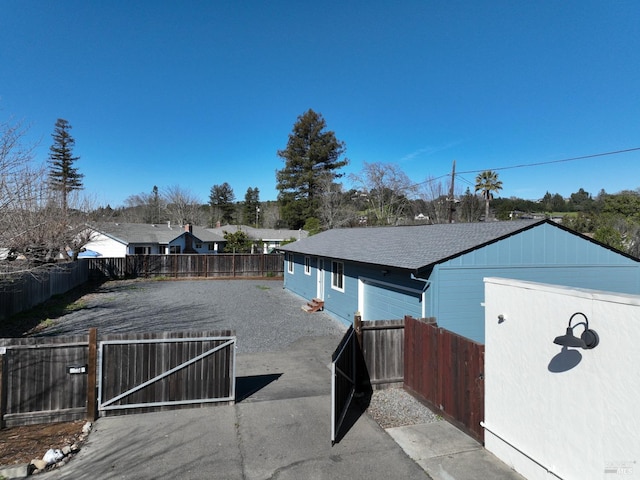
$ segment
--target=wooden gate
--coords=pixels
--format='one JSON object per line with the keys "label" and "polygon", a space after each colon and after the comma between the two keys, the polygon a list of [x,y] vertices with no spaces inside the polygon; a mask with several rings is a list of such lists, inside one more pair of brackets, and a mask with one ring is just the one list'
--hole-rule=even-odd
{"label": "wooden gate", "polygon": [[331,371],[332,375],[332,391],[331,395],[332,399],[331,422],[331,441],[334,446],[339,436],[341,426],[347,414],[355,393],[356,383],[356,372],[357,368],[356,361],[356,347],[357,339],[353,327],[351,326],[332,355]]}
{"label": "wooden gate", "polygon": [[186,333],[142,334],[133,339],[130,333],[124,339],[112,334],[99,342],[98,361],[98,409],[101,415],[147,412],[187,405],[221,402],[232,403],[235,399],[235,349],[236,337],[224,332],[214,336],[188,332]]}
{"label": "wooden gate", "polygon": [[113,415],[171,409],[217,403],[231,403],[235,401],[235,331],[223,330],[196,332],[164,332],[140,334],[110,334],[98,336],[96,328],[91,328],[88,335],[0,339],[0,428],[22,425],[71,421],[86,418],[94,420],[100,415]]}

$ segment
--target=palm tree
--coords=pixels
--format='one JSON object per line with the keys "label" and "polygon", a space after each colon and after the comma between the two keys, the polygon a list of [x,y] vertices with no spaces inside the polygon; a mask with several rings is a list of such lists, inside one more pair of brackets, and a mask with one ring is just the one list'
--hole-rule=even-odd
{"label": "palm tree", "polygon": [[498,174],[490,169],[477,175],[475,187],[475,192],[481,191],[485,202],[485,221],[487,221],[489,217],[489,208],[490,202],[493,198],[493,193],[502,190],[502,182],[498,178]]}

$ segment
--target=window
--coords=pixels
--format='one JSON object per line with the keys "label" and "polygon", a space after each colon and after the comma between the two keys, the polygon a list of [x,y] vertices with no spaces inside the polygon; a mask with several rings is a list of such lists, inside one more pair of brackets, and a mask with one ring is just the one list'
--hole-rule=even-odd
{"label": "window", "polygon": [[304,268],[304,272],[306,275],[310,275],[311,274],[310,257],[306,256],[305,257],[304,262],[305,260]]}
{"label": "window", "polygon": [[195,246],[196,249],[202,249],[202,243],[196,243]]}
{"label": "window", "polygon": [[150,247],[148,246],[136,246],[134,249],[134,254],[137,255],[146,255],[150,254]]}
{"label": "window", "polygon": [[332,288],[340,291],[344,292],[344,265],[342,262],[332,261]]}
{"label": "window", "polygon": [[294,268],[293,255],[292,253],[288,253],[287,256],[287,270],[289,274],[293,274],[294,272]]}
{"label": "window", "polygon": [[170,246],[170,254],[180,254],[181,252],[181,247],[178,245],[174,245],[176,246]]}

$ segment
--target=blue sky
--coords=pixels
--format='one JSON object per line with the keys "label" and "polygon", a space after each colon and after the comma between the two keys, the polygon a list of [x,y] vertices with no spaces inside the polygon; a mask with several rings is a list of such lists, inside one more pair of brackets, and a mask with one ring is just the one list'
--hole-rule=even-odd
{"label": "blue sky", "polygon": [[595,195],[603,188],[609,193],[640,187],[640,151],[561,163],[546,162],[640,147],[640,4],[637,0],[523,1],[268,1],[58,1],[3,0],[0,10],[0,118],[21,119],[30,126],[29,141],[39,141],[36,160],[45,162],[56,118],[70,121],[86,192],[100,205],[120,206],[129,195],[178,185],[207,202],[211,186],[228,181],[240,201],[249,187],[259,187],[262,200],[276,199],[275,171],[284,165],[275,152],[284,148],[296,118],[310,108],[324,115],[329,129],[346,143],[350,164],[345,173],[361,171],[363,161],[397,163],[415,183],[448,174],[455,159],[461,188],[472,185],[477,171],[532,164],[537,166],[497,170],[504,185],[501,197],[541,198],[546,191],[567,196],[581,187]]}

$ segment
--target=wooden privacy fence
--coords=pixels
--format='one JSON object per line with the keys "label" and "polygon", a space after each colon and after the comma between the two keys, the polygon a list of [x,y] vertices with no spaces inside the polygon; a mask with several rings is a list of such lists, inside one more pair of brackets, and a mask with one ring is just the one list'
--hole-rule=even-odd
{"label": "wooden privacy fence", "polygon": [[354,320],[354,326],[361,348],[364,364],[360,368],[365,370],[359,379],[369,384],[373,390],[401,386],[404,379],[404,358],[403,354],[404,342],[404,320],[388,320],[362,321],[360,316],[355,315]]}
{"label": "wooden privacy fence", "polygon": [[134,334],[110,334],[98,337],[96,329],[92,329],[88,335],[15,339],[0,339],[0,427],[76,420],[84,418],[95,419],[98,415],[135,413],[217,403],[232,403],[235,399],[235,332],[228,330],[209,332],[173,332]]}
{"label": "wooden privacy fence", "polygon": [[88,281],[89,275],[89,266],[86,259],[80,259],[74,262],[67,262],[39,267],[28,273],[3,275],[0,285],[0,320],[7,318],[22,311],[27,310],[50,299],[52,296],[62,294]]}
{"label": "wooden privacy fence", "polygon": [[111,279],[131,277],[152,277],[163,276],[175,278],[200,277],[205,278],[228,277],[282,277],[284,270],[283,254],[229,254],[214,254],[210,255],[200,254],[142,255],[129,255],[123,258],[95,258],[89,259],[89,268],[92,278],[107,278]]}
{"label": "wooden privacy fence", "polygon": [[438,411],[454,424],[481,442],[484,438],[484,433],[480,423],[484,418],[484,346],[425,321],[407,316],[405,320],[404,363],[404,388],[430,406],[434,411]]}

